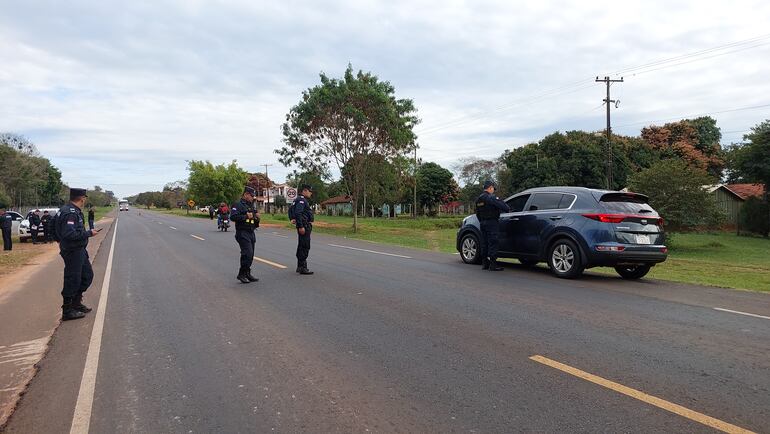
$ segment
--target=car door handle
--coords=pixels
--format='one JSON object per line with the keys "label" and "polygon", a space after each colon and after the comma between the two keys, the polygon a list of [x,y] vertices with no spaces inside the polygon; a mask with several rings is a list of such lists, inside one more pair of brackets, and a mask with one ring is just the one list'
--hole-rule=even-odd
{"label": "car door handle", "polygon": [[521,219],[518,217],[513,217],[509,220],[515,221],[519,221]]}
{"label": "car door handle", "polygon": [[550,218],[550,220],[556,221],[562,219],[562,216],[552,216],[548,218]]}

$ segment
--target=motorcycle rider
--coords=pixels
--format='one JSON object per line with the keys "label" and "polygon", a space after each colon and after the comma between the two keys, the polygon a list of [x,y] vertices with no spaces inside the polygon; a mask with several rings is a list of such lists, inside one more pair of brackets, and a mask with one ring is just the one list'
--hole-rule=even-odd
{"label": "motorcycle rider", "polygon": [[218,208],[217,209],[217,214],[218,228],[221,228],[224,219],[229,219],[229,215],[230,211],[229,208],[225,202],[221,202]]}

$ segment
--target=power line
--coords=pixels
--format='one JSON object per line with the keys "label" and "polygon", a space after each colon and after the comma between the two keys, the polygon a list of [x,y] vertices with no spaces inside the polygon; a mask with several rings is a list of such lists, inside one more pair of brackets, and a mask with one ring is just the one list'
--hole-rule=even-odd
{"label": "power line", "polygon": [[663,119],[634,122],[617,126],[618,128],[622,127],[639,125],[646,124],[653,124],[657,123],[662,122],[685,119],[704,116],[708,116],[718,114],[740,111],[757,109],[762,108],[770,107],[770,104],[763,104],[761,105],[742,107],[724,110],[705,113],[692,114],[679,116]]}
{"label": "power line", "polygon": [[[770,44],[770,34],[763,34],[755,37],[729,43],[672,57],[661,59],[632,67],[618,70],[608,75],[615,76],[620,74],[639,75],[681,65],[747,50]],[[576,92],[585,89],[590,88],[592,79],[582,79],[516,100],[512,103],[499,106],[495,108],[471,115],[461,116],[452,120],[437,124],[416,132],[420,135],[425,136],[445,129],[462,125],[495,115],[526,104],[534,104],[545,100],[545,97],[554,97]]]}

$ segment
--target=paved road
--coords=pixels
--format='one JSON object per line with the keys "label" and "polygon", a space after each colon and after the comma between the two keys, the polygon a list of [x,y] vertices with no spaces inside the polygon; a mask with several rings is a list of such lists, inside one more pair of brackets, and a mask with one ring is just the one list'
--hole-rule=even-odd
{"label": "paved road", "polygon": [[[510,266],[501,274],[460,263],[458,256],[397,248],[314,234],[310,263],[314,277],[294,274],[296,240],[290,232],[267,228],[258,231],[257,256],[274,264],[254,262],[259,283],[244,285],[236,281],[238,251],[232,233],[217,233],[212,222],[133,210],[119,216],[109,296],[90,423],[91,432],[521,432],[712,432],[703,422],[770,433],[770,319],[714,310],[718,307],[770,317],[770,297],[763,294],[594,276],[572,282],[553,278],[546,271]],[[9,432],[69,432],[94,314],[86,321],[66,323],[59,330],[41,370],[8,427]],[[677,405],[699,413],[684,417],[677,414]],[[105,268],[104,248],[96,259],[97,271]],[[97,276],[91,302],[102,284]],[[659,397],[659,408],[646,402]]]}

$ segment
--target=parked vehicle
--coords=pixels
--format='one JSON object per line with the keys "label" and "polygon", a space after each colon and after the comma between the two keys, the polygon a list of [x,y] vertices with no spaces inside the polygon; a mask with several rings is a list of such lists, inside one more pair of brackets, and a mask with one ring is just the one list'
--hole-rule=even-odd
{"label": "parked vehicle", "polygon": [[20,233],[20,227],[21,223],[25,220],[24,216],[23,216],[17,212],[13,211],[6,211],[6,213],[12,216],[12,225],[11,234],[14,234],[19,235]]}
{"label": "parked vehicle", "polygon": [[[638,279],[644,277],[655,264],[665,261],[668,253],[662,219],[649,204],[647,196],[635,193],[601,190],[576,187],[545,187],[526,190],[505,199],[512,212],[500,215],[500,257],[517,258],[524,266],[532,266],[545,261],[557,277],[572,278],[580,276],[585,269],[600,266],[612,266],[623,279]],[[481,233],[478,220],[474,214],[465,218],[457,234],[456,247],[465,263],[480,264],[484,254],[480,248]]]}
{"label": "parked vehicle", "polygon": [[[18,232],[19,238],[21,242],[25,242],[32,237],[30,224],[28,218],[23,218],[19,223],[18,228]],[[59,210],[59,208],[35,208],[30,210],[30,212],[36,209],[40,209],[41,216],[43,215],[44,211],[48,211],[51,216],[55,215]],[[42,227],[39,230],[39,236],[42,237],[43,231]],[[18,216],[21,217],[21,215]]]}

